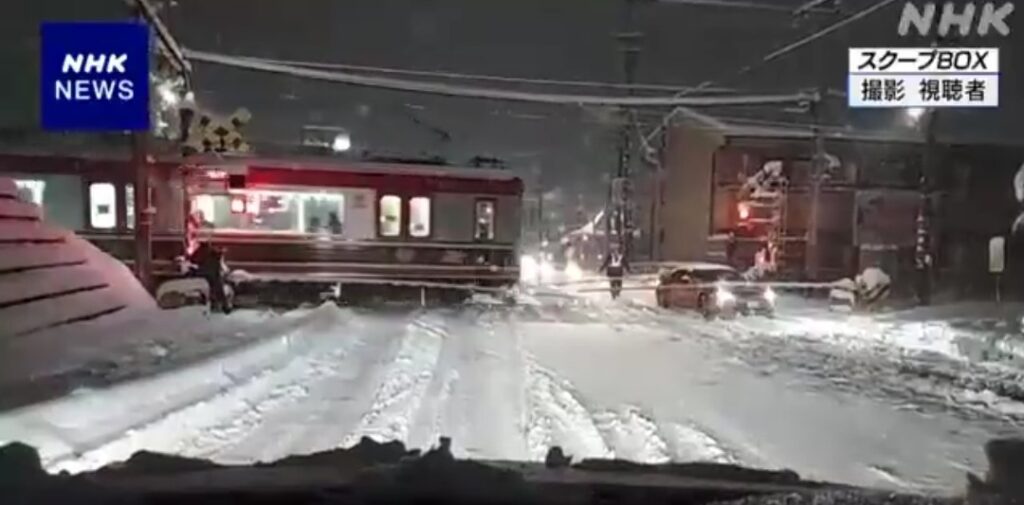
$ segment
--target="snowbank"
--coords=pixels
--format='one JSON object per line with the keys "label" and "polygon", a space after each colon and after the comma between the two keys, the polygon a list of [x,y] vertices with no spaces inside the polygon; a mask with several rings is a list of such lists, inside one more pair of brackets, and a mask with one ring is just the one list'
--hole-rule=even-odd
{"label": "snowbank", "polygon": [[124,265],[71,232],[49,224],[41,219],[42,213],[35,204],[19,199],[22,195],[11,179],[0,179],[0,307],[0,339],[6,340],[61,326],[102,317],[131,309],[150,309],[155,307],[153,300]]}

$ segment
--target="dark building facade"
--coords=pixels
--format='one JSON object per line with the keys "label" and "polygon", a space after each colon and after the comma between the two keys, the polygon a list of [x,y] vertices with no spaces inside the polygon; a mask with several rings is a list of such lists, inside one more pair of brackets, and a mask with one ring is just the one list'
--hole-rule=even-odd
{"label": "dark building facade", "polygon": [[[908,293],[915,264],[915,248],[919,232],[918,219],[927,198],[928,244],[933,261],[933,279],[937,289],[963,297],[992,296],[995,277],[988,272],[988,243],[993,236],[1007,237],[1007,265],[1001,281],[1008,296],[1024,296],[1024,239],[1010,235],[1010,227],[1020,211],[1011,183],[1024,158],[1021,148],[937,142],[933,148],[928,193],[922,191],[926,147],[922,135],[913,131],[880,134],[834,129],[824,130],[828,169],[821,185],[817,215],[818,229],[817,268],[812,268],[808,241],[812,217],[814,131],[802,125],[781,126],[735,121],[690,119],[671,127],[663,154],[660,200],[654,203],[657,240],[654,255],[658,260],[713,260],[747,268],[765,244],[765,227],[770,220],[777,234],[777,277],[791,279],[835,280],[876,265],[895,278],[897,292]],[[770,163],[780,166],[786,183],[778,196],[773,218],[751,215],[745,190],[751,177]]]}

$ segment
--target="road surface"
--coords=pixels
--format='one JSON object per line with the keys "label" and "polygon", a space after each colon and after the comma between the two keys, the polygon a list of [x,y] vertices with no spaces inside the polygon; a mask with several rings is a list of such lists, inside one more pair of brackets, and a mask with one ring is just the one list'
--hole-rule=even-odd
{"label": "road surface", "polygon": [[[967,469],[985,472],[982,444],[993,436],[1018,434],[1024,414],[1016,350],[1011,340],[989,341],[987,334],[928,323],[831,314],[795,308],[776,317],[707,322],[693,315],[658,309],[636,294],[613,302],[602,296],[561,292],[523,296],[517,305],[479,302],[451,308],[410,308],[376,311],[325,306],[282,317],[286,324],[238,313],[227,319],[279,330],[202,361],[104,387],[80,390],[67,396],[0,413],[0,440],[21,440],[38,446],[48,468],[78,471],[121,460],[140,448],[210,458],[222,462],[252,462],[349,445],[366,436],[427,448],[442,435],[451,436],[456,455],[490,459],[542,459],[548,447],[558,444],[573,457],[615,457],[647,462],[706,460],[794,470],[806,477],[879,487],[937,491],[962,491]],[[976,357],[980,347],[996,350],[995,354]],[[210,327],[232,327],[215,320]]]}

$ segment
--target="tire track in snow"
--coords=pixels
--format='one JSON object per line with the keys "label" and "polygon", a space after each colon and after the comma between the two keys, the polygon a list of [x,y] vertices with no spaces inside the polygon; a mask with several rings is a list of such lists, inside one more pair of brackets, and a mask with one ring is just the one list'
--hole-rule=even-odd
{"label": "tire track in snow", "polygon": [[444,411],[444,433],[453,437],[453,451],[462,457],[521,460],[529,457],[524,434],[526,430],[526,415],[525,368],[518,329],[507,307],[487,307],[477,311],[472,311],[453,328],[452,337],[456,348],[458,381],[454,382],[451,395]]}
{"label": "tire track in snow", "polygon": [[369,405],[373,394],[386,365],[392,361],[409,327],[421,314],[415,313],[394,320],[374,315],[365,315],[329,329],[322,338],[336,340],[345,339],[344,349],[335,350],[323,360],[314,361],[311,366],[328,368],[329,373],[312,375],[311,380],[302,385],[308,393],[296,402],[269,410],[268,415],[261,416],[257,425],[217,452],[216,459],[227,462],[250,462],[256,460],[272,460],[294,454],[304,454],[338,447],[358,420],[358,414]]}
{"label": "tire track in snow", "polygon": [[427,387],[420,404],[420,408],[410,429],[406,445],[410,448],[427,449],[435,444],[439,436],[451,436],[458,440],[448,427],[453,424],[449,410],[449,403],[456,385],[460,379],[459,366],[461,343],[464,337],[459,331],[453,331],[452,326],[463,323],[457,319],[479,316],[479,312],[471,308],[465,313],[450,313],[446,310],[443,314],[453,316],[456,320],[447,324],[447,329],[431,382]]}
{"label": "tire track in snow", "polygon": [[384,374],[371,404],[355,427],[342,442],[343,446],[355,445],[364,436],[382,442],[396,440],[407,441],[411,425],[418,411],[424,395],[433,378],[446,334],[445,322],[440,318],[433,316],[419,319],[408,325],[397,354]]}
{"label": "tire track in snow", "polygon": [[596,426],[610,448],[615,458],[650,464],[665,463],[671,460],[668,445],[661,437],[658,427],[652,420],[640,413],[638,407],[626,406],[617,410],[600,412],[593,414]]}
{"label": "tire track in snow", "polygon": [[550,447],[560,446],[566,454],[577,460],[585,458],[604,458],[611,457],[612,453],[588,410],[576,396],[572,387],[569,383],[529,359],[527,365],[527,388],[529,407],[529,421],[526,435],[531,460],[543,460]]}
{"label": "tire track in snow", "polygon": [[[45,463],[51,470],[68,470],[73,472],[93,469],[111,462],[125,459],[137,450],[146,449],[192,455],[191,449],[202,452],[202,444],[188,444],[191,438],[206,435],[210,426],[214,426],[227,415],[235,415],[255,409],[251,399],[262,396],[268,406],[305,393],[298,380],[288,381],[284,379],[318,369],[309,367],[302,357],[296,362],[295,350],[305,353],[314,352],[315,334],[351,316],[326,307],[314,313],[309,322],[282,338],[288,352],[280,355],[272,354],[270,363],[248,357],[245,351],[220,357],[218,361],[193,370],[185,370],[179,373],[192,374],[191,381],[222,383],[222,386],[209,390],[198,388],[202,395],[162,407],[150,415],[141,415],[138,421],[109,436],[77,445],[74,453],[49,458]],[[172,376],[159,378],[140,387],[175,386],[166,382]],[[145,390],[140,390],[128,400],[144,402],[137,407],[141,410],[146,408],[145,399],[137,397]],[[205,369],[216,365],[219,377],[207,377]],[[104,397],[111,392],[97,391],[89,394]],[[214,432],[211,440],[218,440],[218,433]],[[231,363],[233,357],[244,361]],[[253,352],[263,350],[258,348],[247,350]],[[101,425],[92,429],[103,429]]]}

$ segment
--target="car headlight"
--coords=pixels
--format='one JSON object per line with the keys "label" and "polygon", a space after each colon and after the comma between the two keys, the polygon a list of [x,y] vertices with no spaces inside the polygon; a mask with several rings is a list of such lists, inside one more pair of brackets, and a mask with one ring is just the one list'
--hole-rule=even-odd
{"label": "car headlight", "polygon": [[520,257],[520,272],[521,280],[529,282],[536,282],[537,278],[539,274],[540,266],[534,257],[530,255],[524,255]]}
{"label": "car headlight", "polygon": [[724,306],[735,301],[735,297],[732,293],[725,289],[721,287],[716,289],[715,298],[716,304],[720,307]]}
{"label": "car headlight", "polygon": [[565,274],[569,281],[579,281],[583,276],[583,272],[575,261],[570,260],[567,264],[565,270]]}
{"label": "car headlight", "polygon": [[765,300],[770,304],[774,305],[776,300],[777,296],[773,289],[771,287],[767,287],[763,295]]}

